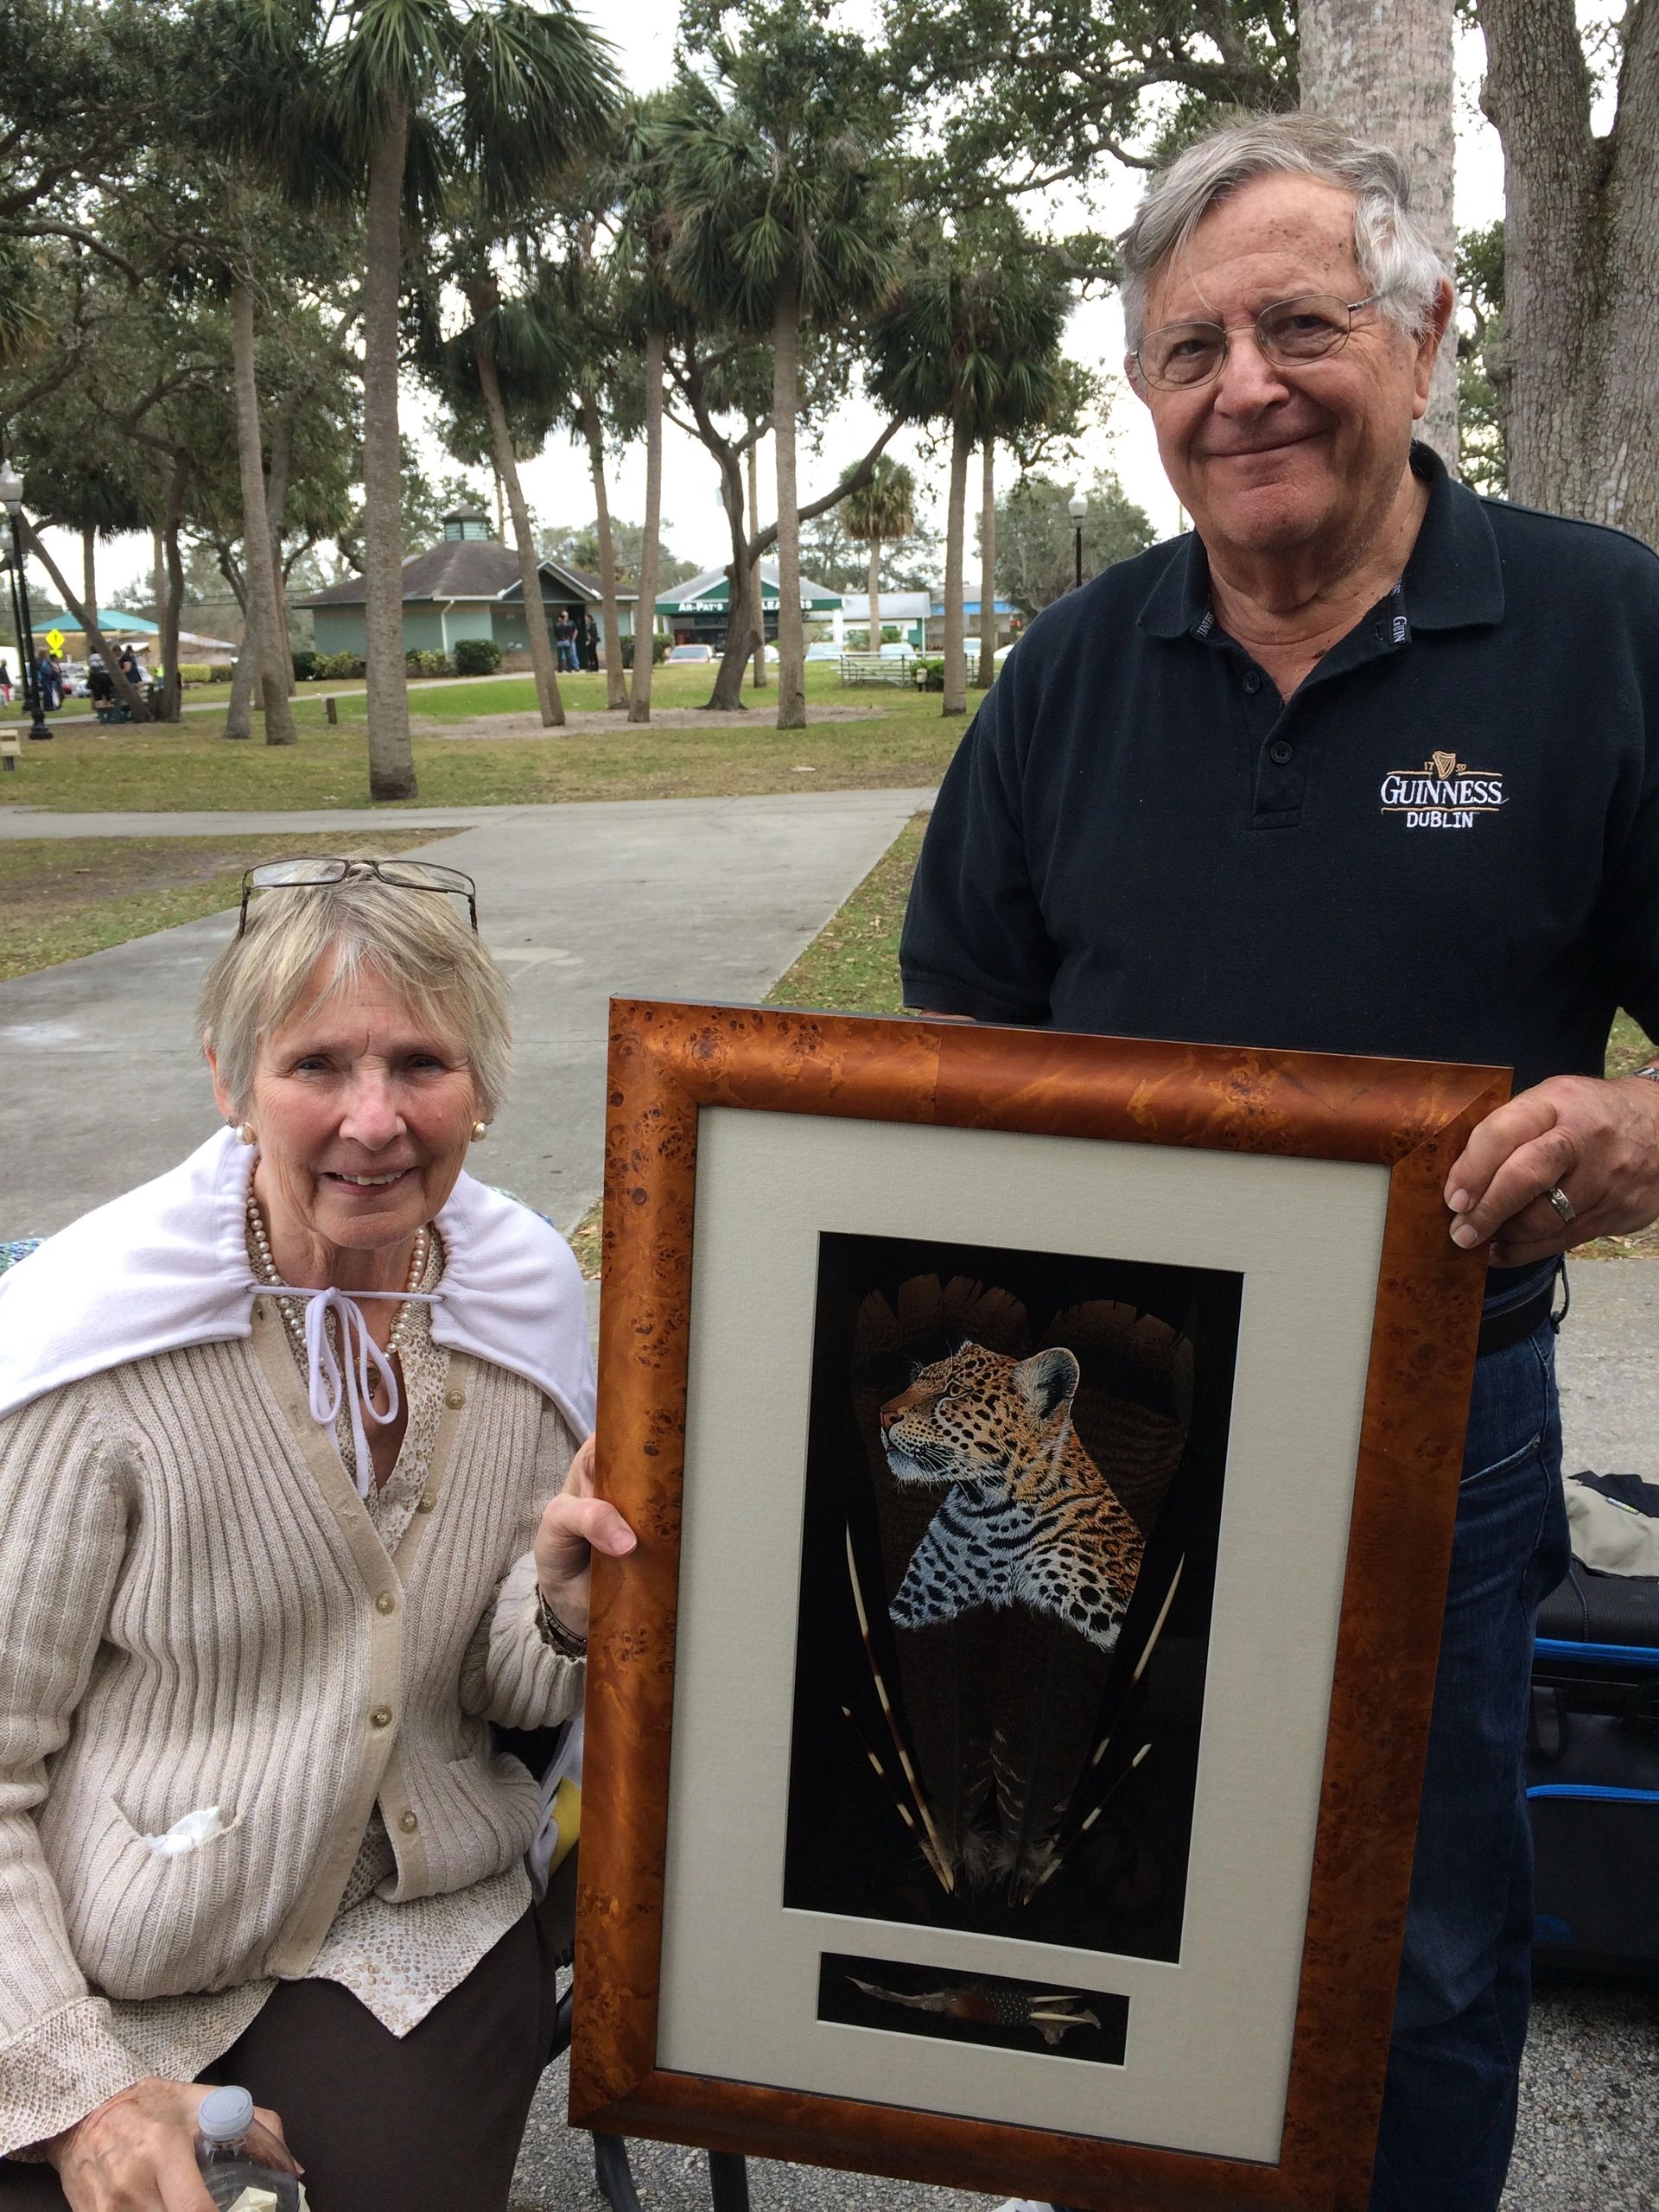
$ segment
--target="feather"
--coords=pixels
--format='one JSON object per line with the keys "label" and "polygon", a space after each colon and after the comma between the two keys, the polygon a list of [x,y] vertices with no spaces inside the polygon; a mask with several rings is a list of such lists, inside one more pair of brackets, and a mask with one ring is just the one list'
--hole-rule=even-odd
{"label": "feather", "polygon": [[[1029,1601],[985,1602],[923,1625],[893,1627],[873,1588],[867,1611],[849,1529],[849,1560],[866,1649],[916,1816],[909,1825],[943,1886],[1026,1903],[1044,1886],[1147,1755],[1147,1745],[1117,1773],[1108,1755],[1169,1614],[1182,1568],[1177,1569],[1128,1677],[1108,1641]],[[1094,1300],[1059,1311],[1036,1339],[1026,1306],[1007,1291],[967,1276],[920,1275],[865,1299],[857,1318],[852,1373],[854,1410],[868,1468],[884,1596],[890,1605],[949,1491],[949,1478],[897,1481],[882,1445],[881,1410],[925,1365],[951,1357],[967,1342],[1014,1360],[1061,1345],[1074,1354],[1079,1380],[1070,1408],[1076,1436],[1139,1533],[1134,1544],[1117,1535],[1097,1577],[1123,1603],[1122,1562],[1132,1574],[1184,1453],[1192,1413],[1193,1351],[1191,1336],[1122,1300]],[[873,1616],[893,1648],[891,1696],[884,1679]]]}

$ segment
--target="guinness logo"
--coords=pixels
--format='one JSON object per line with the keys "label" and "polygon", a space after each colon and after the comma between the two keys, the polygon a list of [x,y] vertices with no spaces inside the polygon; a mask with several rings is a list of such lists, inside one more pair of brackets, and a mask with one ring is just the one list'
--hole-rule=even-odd
{"label": "guinness logo", "polygon": [[1479,815],[1497,813],[1505,803],[1502,772],[1471,768],[1452,751],[1435,750],[1419,769],[1391,772],[1383,779],[1379,793],[1382,811],[1404,816],[1407,829],[1471,829]]}

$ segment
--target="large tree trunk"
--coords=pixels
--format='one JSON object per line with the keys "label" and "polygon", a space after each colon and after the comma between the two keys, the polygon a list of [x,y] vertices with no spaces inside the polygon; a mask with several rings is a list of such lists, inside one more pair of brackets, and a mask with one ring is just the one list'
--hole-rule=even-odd
{"label": "large tree trunk", "polygon": [[627,685],[621,651],[614,539],[608,501],[602,426],[594,391],[584,386],[579,400],[583,434],[588,445],[595,501],[601,590],[601,616],[604,630],[603,647],[607,709],[621,709],[627,704]]}
{"label": "large tree trunk", "polygon": [[159,628],[166,592],[166,568],[163,529],[162,523],[158,521],[152,524],[151,565],[152,615]]}
{"label": "large tree trunk", "polygon": [[521,482],[491,340],[487,334],[487,319],[498,304],[499,296],[493,284],[469,287],[468,298],[474,321],[474,356],[492,439],[493,454],[499,485],[505,488],[523,596],[528,643],[543,727],[563,727],[565,718],[557,678],[555,652],[544,612],[537,547]]}
{"label": "large tree trunk", "polygon": [[988,688],[995,678],[997,636],[995,580],[995,437],[988,434],[983,443],[981,521],[980,652],[976,681],[981,688]]}
{"label": "large tree trunk", "polygon": [[[764,606],[760,570],[757,562],[750,570],[749,618],[754,638],[751,687],[757,690],[768,687],[764,620]],[[747,456],[748,511],[747,535],[752,538],[760,536],[759,454],[760,435],[752,428]]]}
{"label": "large tree trunk", "polygon": [[[1453,8],[1451,0],[1302,0],[1299,14],[1300,98],[1303,110],[1324,114],[1364,139],[1383,141],[1401,155],[1411,181],[1412,205],[1451,276],[1455,268],[1457,237],[1453,212],[1454,111]],[[1418,432],[1456,474],[1459,464],[1456,333],[1449,333],[1437,361],[1427,413]]]}
{"label": "large tree trunk", "polygon": [[[116,653],[99,627],[97,607],[79,601],[37,531],[24,518],[22,524],[26,550],[39,560],[64,604],[88,640],[89,649],[97,651],[111,678],[118,699],[125,705],[135,721],[143,721],[150,719],[144,694],[124,677]],[[26,702],[35,678],[30,671],[27,683],[20,686]],[[20,664],[23,650],[21,634],[19,639]]]}
{"label": "large tree trunk", "polygon": [[664,332],[654,325],[647,329],[645,352],[646,496],[636,616],[629,718],[632,723],[647,723],[650,718],[661,503],[664,409]]}
{"label": "large tree trunk", "polygon": [[778,728],[798,728],[806,727],[804,690],[804,629],[801,603],[797,441],[799,385],[799,323],[798,298],[793,287],[786,284],[779,293],[772,325],[772,417],[776,451],[779,585],[778,663],[779,680]]}
{"label": "large tree trunk", "polygon": [[96,531],[92,525],[85,525],[81,530],[84,604],[95,612],[99,605],[96,569]]}
{"label": "large tree trunk", "polygon": [[161,631],[160,647],[165,673],[162,695],[162,719],[170,722],[181,720],[182,684],[179,671],[179,640],[184,592],[184,569],[180,541],[186,494],[192,467],[191,455],[182,452],[175,455],[168,484],[162,538],[166,588],[160,618]]}
{"label": "large tree trunk", "polygon": [[973,441],[969,429],[959,421],[953,428],[947,522],[944,628],[944,669],[942,713],[947,717],[966,713],[964,579],[965,501],[969,458]]}
{"label": "large tree trunk", "polygon": [[401,213],[409,122],[406,106],[395,100],[390,107],[386,129],[370,161],[365,219],[363,301],[364,363],[364,531],[365,602],[366,716],[370,794],[376,802],[413,799],[417,791],[410,728],[402,591],[401,456],[398,424],[399,307],[401,266]]}
{"label": "large tree trunk", "polygon": [[881,621],[880,607],[880,539],[873,537],[869,543],[868,572],[868,619],[869,650],[880,653],[881,642]]}
{"label": "large tree trunk", "polygon": [[289,745],[298,741],[288,690],[292,667],[276,601],[257,384],[253,298],[246,282],[233,283],[232,302],[232,350],[246,584],[245,655],[251,643],[253,664],[260,673],[267,744]]}
{"label": "large tree trunk", "polygon": [[1613,131],[1598,137],[1592,128],[1592,84],[1570,0],[1479,0],[1490,69],[1482,100],[1502,139],[1505,162],[1505,303],[1501,362],[1489,364],[1504,414],[1510,496],[1518,500],[1627,530],[1659,547],[1659,440],[1654,434],[1654,397],[1659,376],[1659,10],[1649,0],[1625,11],[1626,46]]}

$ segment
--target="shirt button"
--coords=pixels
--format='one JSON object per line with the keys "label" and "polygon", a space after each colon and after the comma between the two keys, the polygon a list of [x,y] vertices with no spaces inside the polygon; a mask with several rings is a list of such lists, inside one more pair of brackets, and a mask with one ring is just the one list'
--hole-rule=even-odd
{"label": "shirt button", "polygon": [[1258,672],[1253,670],[1247,672],[1243,678],[1243,688],[1247,694],[1254,695],[1260,690],[1262,679]]}
{"label": "shirt button", "polygon": [[376,1599],[376,1611],[383,1615],[391,1615],[395,1609],[395,1598],[391,1592],[382,1592]]}
{"label": "shirt button", "polygon": [[373,1709],[369,1716],[372,1726],[377,1729],[383,1729],[391,1725],[392,1714],[391,1708],[383,1705]]}
{"label": "shirt button", "polygon": [[432,1493],[427,1492],[422,1494],[417,1503],[416,1511],[423,1514],[428,1514],[434,1510],[435,1500]]}
{"label": "shirt button", "polygon": [[459,1389],[452,1389],[446,1393],[445,1403],[450,1409],[458,1409],[464,1406],[466,1402],[466,1393]]}
{"label": "shirt button", "polygon": [[1281,739],[1273,742],[1268,748],[1269,759],[1275,765],[1282,766],[1289,763],[1294,756],[1294,747],[1289,741]]}
{"label": "shirt button", "polygon": [[417,1830],[418,1821],[416,1815],[411,1810],[405,1810],[399,1815],[398,1823],[400,1830],[406,1834],[413,1834]]}

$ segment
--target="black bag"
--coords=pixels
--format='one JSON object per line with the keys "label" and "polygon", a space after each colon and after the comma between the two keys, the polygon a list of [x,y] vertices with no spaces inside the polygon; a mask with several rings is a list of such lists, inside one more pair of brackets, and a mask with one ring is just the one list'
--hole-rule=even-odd
{"label": "black bag", "polygon": [[[1568,1575],[1541,1607],[1534,1665],[1527,1789],[1535,1851],[1535,1942],[1537,1957],[1604,1971],[1659,1973],[1659,1578],[1599,1573],[1575,1558]],[[1632,1511],[1659,1516],[1659,1487],[1631,1477],[1582,1477],[1578,1478]]]}

